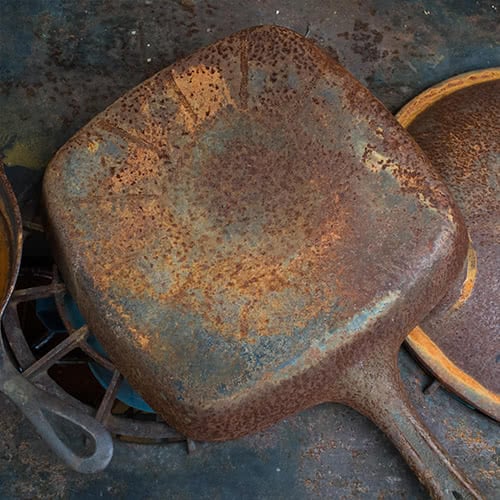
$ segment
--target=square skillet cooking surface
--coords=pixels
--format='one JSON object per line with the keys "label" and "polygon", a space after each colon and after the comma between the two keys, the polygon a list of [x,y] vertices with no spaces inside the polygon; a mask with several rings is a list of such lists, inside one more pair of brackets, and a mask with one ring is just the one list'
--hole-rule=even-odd
{"label": "square skillet cooking surface", "polygon": [[44,183],[45,202],[57,255],[63,274],[88,323],[122,373],[156,410],[183,433],[198,439],[223,439],[261,428],[296,410],[330,399],[327,389],[336,379],[337,350],[380,336],[387,336],[387,344],[397,342],[437,303],[462,261],[465,237],[447,192],[419,148],[383,106],[345,70],[311,42],[287,29],[267,26],[242,31],[164,69],[119,99],[82,129],[59,151],[47,170]]}

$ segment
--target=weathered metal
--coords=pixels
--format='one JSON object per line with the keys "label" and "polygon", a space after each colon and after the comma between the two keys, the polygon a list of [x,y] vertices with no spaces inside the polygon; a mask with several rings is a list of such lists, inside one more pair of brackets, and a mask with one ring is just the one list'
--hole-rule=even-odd
{"label": "weathered metal", "polygon": [[74,136],[58,153],[49,166],[44,179],[44,198],[59,264],[82,313],[120,371],[167,421],[187,436],[203,440],[230,439],[263,428],[292,413],[327,400],[349,404],[372,419],[388,434],[433,496],[479,496],[415,416],[402,389],[397,368],[397,352],[408,331],[436,305],[461,268],[467,249],[466,230],[448,191],[423,154],[388,111],[344,69],[306,39],[284,28],[260,27],[238,33],[170,66],[125,95]]}
{"label": "weathered metal", "polygon": [[[123,436],[130,440],[137,439],[148,441],[164,441],[173,442],[184,441],[185,438],[163,422],[155,421],[139,421],[113,414],[110,405],[113,401],[113,394],[116,388],[115,381],[109,386],[102,401],[96,411],[64,391],[46,372],[69,351],[79,348],[88,354],[90,358],[115,373],[114,365],[86,343],[86,329],[79,332],[84,334],[73,335],[64,341],[65,348],[61,350],[61,342],[37,361],[27,343],[21,324],[18,312],[19,305],[39,299],[53,296],[64,295],[66,291],[65,284],[61,283],[56,268],[53,272],[45,273],[45,278],[52,282],[48,285],[37,286],[27,289],[21,289],[15,290],[2,318],[2,323],[8,345],[16,360],[20,370],[25,378],[29,377],[38,387],[49,394],[49,398],[43,398],[49,407],[54,400],[50,398],[50,394],[57,396],[56,405],[58,409],[62,404],[59,400],[87,415],[95,415],[95,418],[103,423],[108,431],[114,435]],[[59,310],[63,324],[72,326],[63,306]],[[69,461],[68,465],[74,468],[73,463]],[[61,457],[64,461],[67,457]]]}
{"label": "weathered metal", "polygon": [[500,296],[499,270],[500,266],[499,228],[500,212],[499,198],[500,152],[500,67],[459,75],[429,89],[415,98],[400,111],[397,118],[409,131],[428,156],[450,190],[465,220],[470,240],[465,269],[441,303],[408,337],[407,343],[420,359],[444,385],[493,418],[500,422],[500,370],[498,359],[500,349],[498,300]]}
{"label": "weathered metal", "polygon": [[[112,457],[113,447],[110,434],[96,421],[76,408],[63,402],[58,398],[43,391],[31,384],[14,366],[5,347],[2,335],[0,332],[0,390],[14,402],[35,427],[55,453],[76,470],[83,472],[96,472],[106,467]],[[15,285],[21,258],[22,244],[22,223],[16,199],[0,163],[0,216],[2,244],[6,246],[8,267],[2,271],[2,278],[6,280],[1,285],[0,317],[2,316]],[[47,418],[48,414],[56,415],[70,422],[84,431],[94,441],[95,449],[87,456],[80,456],[64,443],[56,432],[52,424]],[[36,372],[36,365],[31,372]]]}

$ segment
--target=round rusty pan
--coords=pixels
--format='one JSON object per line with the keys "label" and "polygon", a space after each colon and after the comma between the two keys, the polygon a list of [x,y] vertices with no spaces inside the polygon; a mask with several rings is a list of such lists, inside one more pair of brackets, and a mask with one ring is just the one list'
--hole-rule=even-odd
{"label": "round rusty pan", "polygon": [[440,305],[409,336],[407,342],[411,349],[444,385],[493,418],[500,422],[500,336],[499,332],[500,266],[500,68],[472,72],[457,76],[427,90],[406,105],[398,115],[399,122],[405,126],[428,156],[437,171],[444,179],[458,205],[465,220],[469,236],[469,247],[465,269]]}
{"label": "round rusty pan", "polygon": [[468,245],[463,221],[445,187],[418,146],[390,114],[365,88],[310,41],[287,29],[267,26],[244,30],[166,68],[122,97],[74,136],[54,157],[44,177],[44,199],[59,266],[91,329],[121,371],[151,406],[183,434],[198,440],[231,439],[262,428],[304,408],[326,401],[343,402],[370,417],[387,433],[434,496],[479,496],[410,408],[399,378],[396,355],[406,335],[440,300],[462,267]]}
{"label": "round rusty pan", "polygon": [[17,279],[21,258],[23,241],[21,216],[15,195],[5,173],[3,164],[0,160],[0,317],[1,317],[10,298],[14,289]]}

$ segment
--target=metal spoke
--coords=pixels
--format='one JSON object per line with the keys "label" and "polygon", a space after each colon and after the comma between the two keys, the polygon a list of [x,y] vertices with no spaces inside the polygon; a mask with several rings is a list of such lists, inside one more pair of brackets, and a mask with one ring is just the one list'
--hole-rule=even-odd
{"label": "metal spoke", "polygon": [[90,357],[105,368],[111,371],[114,371],[114,366],[111,361],[110,361],[99,353],[94,349],[85,341],[81,343],[79,347]]}
{"label": "metal spoke", "polygon": [[108,418],[111,414],[112,407],[122,380],[121,375],[119,371],[115,369],[113,373],[112,379],[107,389],[103,399],[99,407],[96,415],[96,419],[100,422],[105,424]]}
{"label": "metal spoke", "polygon": [[[64,299],[67,289],[61,281],[56,267],[51,271],[37,277],[53,280],[50,284],[16,290],[6,308],[2,321],[5,337],[17,361],[24,376],[31,381],[36,380],[38,387],[52,394],[56,394],[63,400],[75,405],[90,416],[96,411],[65,391],[47,374],[47,370],[74,349],[79,348],[91,359],[114,374],[97,411],[96,418],[113,434],[138,439],[168,442],[177,442],[186,441],[188,452],[194,451],[196,444],[192,441],[187,442],[185,438],[157,416],[155,422],[127,416],[112,415],[111,411],[121,382],[123,378],[111,361],[102,355],[86,342],[90,334],[87,324],[76,330],[69,320],[64,303]],[[18,309],[19,304],[49,297],[54,297],[58,314],[70,335],[37,361],[26,339],[22,327]]]}
{"label": "metal spoke", "polygon": [[441,386],[440,382],[436,379],[434,379],[423,391],[426,396],[432,396]]}
{"label": "metal spoke", "polygon": [[64,298],[66,293],[65,289],[63,292],[55,293],[54,298],[57,310],[65,328],[69,335],[75,330],[71,322],[67,316],[64,302]]}
{"label": "metal spoke", "polygon": [[67,338],[65,339],[45,355],[24,371],[24,376],[29,379],[29,378],[34,379],[40,374],[47,371],[52,365],[71,351],[78,347],[81,342],[85,340],[89,333],[86,324],[85,326],[77,330]]}
{"label": "metal spoke", "polygon": [[61,283],[52,283],[48,285],[29,288],[14,291],[10,303],[14,303],[17,304],[34,300],[42,298],[46,298],[51,296],[57,293],[64,293],[65,289],[65,285]]}

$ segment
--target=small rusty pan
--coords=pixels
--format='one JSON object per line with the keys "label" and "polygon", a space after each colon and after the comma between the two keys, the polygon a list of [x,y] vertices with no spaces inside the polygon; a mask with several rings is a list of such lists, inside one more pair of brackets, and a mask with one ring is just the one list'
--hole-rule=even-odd
{"label": "small rusty pan", "polygon": [[412,411],[400,381],[396,355],[407,333],[437,304],[462,267],[467,249],[467,232],[447,190],[418,146],[382,105],[345,70],[310,41],[287,29],[267,26],[244,30],[172,65],[129,92],[77,133],[54,157],[44,178],[44,198],[58,263],[90,327],[118,367],[151,406],[179,431],[196,440],[227,440],[261,429],[295,412],[326,401],[344,402],[368,416],[384,430],[435,497],[465,498],[479,496]]}
{"label": "small rusty pan", "polygon": [[[47,445],[68,465],[79,472],[92,473],[104,469],[110,462],[113,452],[113,446],[111,436],[101,424],[67,402],[62,402],[59,398],[39,389],[23,376],[16,368],[9,355],[0,332],[0,391],[10,398],[34,426]],[[0,317],[2,316],[7,303],[13,292],[17,277],[22,254],[22,223],[17,201],[4,171],[3,165],[0,161]],[[49,416],[55,416],[68,421],[90,438],[95,447],[89,455],[80,455],[61,439],[51,421]]]}
{"label": "small rusty pan", "polygon": [[398,115],[399,122],[405,126],[425,152],[449,188],[465,220],[469,236],[469,247],[465,268],[444,299],[421,324],[412,331],[407,340],[411,349],[444,385],[455,392],[462,398],[496,420],[500,422],[500,319],[499,312],[500,290],[500,79],[500,68],[492,68],[459,75],[428,89],[405,106]]}

